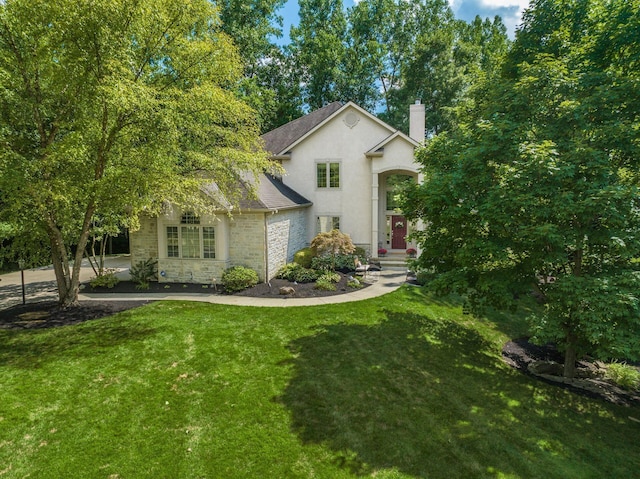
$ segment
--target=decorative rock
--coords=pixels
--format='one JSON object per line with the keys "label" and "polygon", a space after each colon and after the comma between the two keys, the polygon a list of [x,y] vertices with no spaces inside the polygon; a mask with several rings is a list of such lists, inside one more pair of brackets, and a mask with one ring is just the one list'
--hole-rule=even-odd
{"label": "decorative rock", "polygon": [[562,376],[564,371],[563,365],[557,363],[552,361],[535,361],[528,365],[529,372],[536,375],[543,375],[541,374],[549,375]]}
{"label": "decorative rock", "polygon": [[284,286],[279,288],[279,294],[282,295],[291,295],[295,294],[295,289],[292,287],[288,286]]}

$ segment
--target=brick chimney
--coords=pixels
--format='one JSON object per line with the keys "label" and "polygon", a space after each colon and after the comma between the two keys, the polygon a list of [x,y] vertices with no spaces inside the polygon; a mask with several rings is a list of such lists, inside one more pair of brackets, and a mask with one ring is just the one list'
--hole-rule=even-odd
{"label": "brick chimney", "polygon": [[425,138],[425,105],[421,104],[421,100],[416,100],[415,104],[410,105],[409,128],[409,136],[418,142],[423,142]]}

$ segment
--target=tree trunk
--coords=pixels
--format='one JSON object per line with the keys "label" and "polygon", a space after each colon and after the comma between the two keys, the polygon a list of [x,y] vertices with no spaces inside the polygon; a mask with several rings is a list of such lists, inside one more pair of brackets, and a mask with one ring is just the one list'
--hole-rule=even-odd
{"label": "tree trunk", "polygon": [[567,345],[565,353],[564,364],[564,368],[563,375],[565,378],[572,379],[575,377],[576,369],[576,364],[577,354],[575,346],[571,345],[571,346]]}
{"label": "tree trunk", "polygon": [[75,305],[78,301],[80,282],[80,272],[85,249],[88,242],[90,230],[90,222],[95,209],[92,201],[88,206],[85,215],[80,235],[78,239],[77,248],[72,269],[70,268],[68,260],[68,252],[61,231],[55,223],[52,218],[48,218],[46,226],[47,228],[52,250],[52,262],[56,278],[59,296],[58,301],[59,307],[66,308]]}
{"label": "tree trunk", "polygon": [[566,328],[568,331],[566,335],[566,345],[564,361],[564,368],[563,375],[565,378],[572,379],[575,377],[576,369],[577,351],[575,334],[571,333],[571,328],[570,326]]}

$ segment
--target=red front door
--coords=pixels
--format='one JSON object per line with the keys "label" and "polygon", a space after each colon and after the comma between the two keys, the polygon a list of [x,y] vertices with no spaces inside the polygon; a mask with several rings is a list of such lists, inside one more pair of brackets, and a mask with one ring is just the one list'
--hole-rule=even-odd
{"label": "red front door", "polygon": [[391,249],[406,249],[407,222],[405,217],[400,215],[393,215],[391,225],[392,236],[391,241]]}

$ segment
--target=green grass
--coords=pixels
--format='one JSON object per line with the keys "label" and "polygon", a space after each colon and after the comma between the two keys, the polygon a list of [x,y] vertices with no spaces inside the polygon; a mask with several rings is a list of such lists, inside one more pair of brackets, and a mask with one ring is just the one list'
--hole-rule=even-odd
{"label": "green grass", "polygon": [[517,316],[498,315],[477,319],[461,314],[461,305],[435,301],[413,288],[405,288],[381,298],[355,303],[308,308],[250,308],[191,303],[157,303],[109,318],[76,326],[36,331],[0,331],[0,478],[359,478],[637,478],[640,470],[640,425],[628,417],[640,418],[640,411],[577,396],[514,372],[500,360],[500,347],[507,338],[524,333]]}

